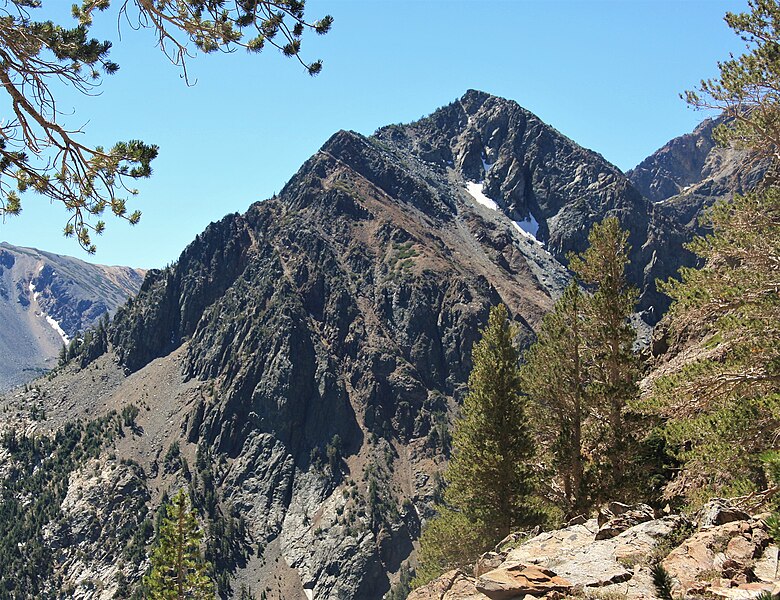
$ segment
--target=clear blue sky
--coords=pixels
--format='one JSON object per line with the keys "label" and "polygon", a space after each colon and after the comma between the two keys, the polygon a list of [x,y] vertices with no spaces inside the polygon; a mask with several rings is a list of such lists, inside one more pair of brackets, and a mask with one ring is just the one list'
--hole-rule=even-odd
{"label": "clear blue sky", "polygon": [[745,0],[308,0],[307,15],[313,18],[329,13],[336,19],[331,33],[320,38],[304,38],[303,55],[324,60],[323,73],[312,79],[294,62],[268,48],[260,55],[237,54],[201,57],[189,62],[190,71],[197,84],[188,88],[174,68],[156,48],[150,33],[122,27],[122,40],[116,38],[116,15],[105,13],[96,24],[95,35],[116,41],[111,56],[122,67],[116,75],[106,78],[97,97],[62,96],[59,107],[68,112],[67,126],[85,125],[87,142],[106,145],[134,137],[161,146],[153,177],[138,186],[142,194],[131,205],[144,213],[136,228],[108,217],[106,234],[97,239],[98,254],[88,258],[74,241],[60,235],[68,214],[33,195],[24,199],[22,215],[0,223],[0,240],[76,256],[100,263],[157,268],[174,261],[186,245],[210,222],[274,194],[334,131],[348,128],[367,135],[384,124],[412,121],[461,96],[469,87],[513,99],[580,144],[597,151],[625,171],[673,137],[691,130],[705,116],[688,109],[678,93],[717,73],[716,62],[744,47],[723,22],[724,12],[746,10]]}

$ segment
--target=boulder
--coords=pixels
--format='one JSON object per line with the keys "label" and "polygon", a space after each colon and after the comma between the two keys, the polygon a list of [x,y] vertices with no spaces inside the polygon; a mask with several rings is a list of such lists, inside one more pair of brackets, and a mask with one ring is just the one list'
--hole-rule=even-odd
{"label": "boulder", "polygon": [[770,545],[764,549],[763,553],[755,563],[753,569],[755,577],[760,581],[765,582],[772,582],[778,580],[778,568],[780,560],[780,549],[774,545]]}
{"label": "boulder", "polygon": [[598,526],[594,518],[585,523],[571,526],[559,530],[541,533],[508,552],[507,560],[513,564],[522,563],[549,566],[545,564],[548,559],[559,557],[569,556],[576,551],[593,543]]}
{"label": "boulder", "polygon": [[507,556],[503,553],[493,552],[488,552],[480,556],[474,567],[474,576],[478,577],[501,566]]}
{"label": "boulder", "polygon": [[601,509],[598,517],[599,529],[595,537],[596,540],[608,539],[614,537],[632,527],[641,523],[653,520],[655,517],[655,511],[647,504],[627,505],[620,503],[614,502]]}
{"label": "boulder", "polygon": [[780,590],[772,584],[762,583],[746,583],[738,585],[730,585],[730,581],[726,580],[725,585],[718,585],[707,588],[706,593],[710,598],[733,600],[752,600],[767,592],[776,598]]}
{"label": "boulder", "polygon": [[699,516],[698,524],[700,528],[711,527],[737,521],[746,521],[751,518],[747,513],[734,507],[728,500],[716,498],[709,501],[700,511]]}
{"label": "boulder", "polygon": [[717,549],[727,543],[731,536],[739,533],[739,528],[735,522],[698,532],[686,540],[679,546],[671,551],[662,564],[669,574],[680,581],[684,588],[689,588],[701,575],[715,570],[715,562]]}
{"label": "boulder", "polygon": [[572,584],[551,570],[533,565],[518,564],[510,567],[496,569],[478,577],[475,586],[476,590],[482,593],[492,600],[507,600],[528,595],[540,597],[552,592],[565,593],[572,588]]}
{"label": "boulder", "polygon": [[507,550],[518,546],[525,541],[539,535],[541,531],[541,527],[537,524],[534,528],[528,531],[519,531],[510,533],[495,546],[494,551],[497,552],[504,552]]}
{"label": "boulder", "polygon": [[476,590],[474,586],[474,580],[459,570],[451,570],[426,585],[416,589],[409,594],[406,600],[488,600],[488,597]]}
{"label": "boulder", "polygon": [[751,538],[743,534],[734,537],[730,539],[725,550],[725,554],[730,558],[739,561],[747,561],[754,558],[759,554],[761,549],[757,545]]}
{"label": "boulder", "polygon": [[[651,570],[655,553],[662,554],[659,544],[665,546],[692,526],[685,515],[669,515],[641,522],[612,537],[597,539],[598,532],[611,520],[636,514],[636,518],[646,518],[652,509],[613,504],[608,507],[611,517],[603,510],[601,528],[596,519],[537,535],[505,553],[486,553],[475,566],[476,579],[460,574],[454,579],[448,575],[444,591],[430,588],[425,595],[410,595],[411,600],[486,600],[531,600],[542,597],[551,600],[574,596],[617,598],[628,600],[652,600],[657,597]],[[752,600],[764,592],[780,592],[780,549],[770,541],[763,518],[749,518],[745,520],[729,521],[719,525],[709,525],[695,532],[668,553],[662,564],[675,581],[674,598],[708,597],[714,600]],[[713,522],[730,518],[727,510],[712,515]],[[503,558],[503,562],[489,570]]]}
{"label": "boulder", "polygon": [[[663,562],[663,566],[678,582],[683,592],[689,594],[704,593],[737,600],[756,597],[765,587],[753,585],[757,583],[774,584],[777,580],[777,547],[768,546],[769,540],[763,520],[747,518],[749,520],[729,521],[720,525],[710,525],[698,531],[670,553]],[[702,515],[712,522],[733,517],[727,504],[717,500],[710,503]]]}

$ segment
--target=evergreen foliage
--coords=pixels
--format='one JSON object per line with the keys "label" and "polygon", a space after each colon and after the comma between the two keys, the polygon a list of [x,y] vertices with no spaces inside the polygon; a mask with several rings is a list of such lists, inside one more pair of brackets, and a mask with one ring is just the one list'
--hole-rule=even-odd
{"label": "evergreen foliage", "polygon": [[514,343],[515,331],[508,318],[508,311],[504,305],[498,305],[490,311],[488,323],[473,351],[473,365],[468,384],[468,393],[463,403],[461,415],[454,425],[451,460],[445,475],[448,485],[444,496],[448,505],[458,508],[472,519],[486,523],[495,530],[493,536],[497,541],[509,534],[514,527],[531,522],[533,513],[529,508],[529,500],[533,491],[532,474],[529,463],[534,453],[534,444],[526,416],[526,401],[520,391],[519,353]]}
{"label": "evergreen foliage", "polygon": [[[205,559],[212,567],[214,580],[219,596],[223,598],[234,596],[231,583],[232,575],[237,564],[245,563],[250,554],[250,547],[247,541],[247,525],[243,515],[234,510],[224,510],[220,507],[216,491],[217,487],[211,467],[211,460],[206,449],[199,444],[196,454],[195,468],[190,477],[190,502],[202,515],[206,527],[205,546]],[[183,457],[179,457],[183,467]]]}
{"label": "evergreen foliage", "polygon": [[[42,583],[53,573],[55,558],[47,548],[44,536],[44,529],[57,523],[61,505],[67,493],[69,476],[88,460],[98,456],[102,448],[116,437],[116,413],[112,412],[89,423],[68,423],[52,437],[40,435],[29,435],[10,429],[4,432],[0,443],[8,455],[9,474],[0,481],[0,598],[18,598],[43,597]],[[118,544],[128,540],[118,539]]]}
{"label": "evergreen foliage", "polygon": [[491,548],[497,541],[487,525],[483,522],[471,519],[464,513],[439,505],[437,516],[429,521],[424,528],[420,540],[420,548],[418,556],[418,564],[412,584],[413,588],[422,586],[449,570],[462,567],[472,563],[483,553]]}
{"label": "evergreen foliage", "polygon": [[407,564],[402,564],[399,571],[399,578],[397,583],[393,585],[391,591],[385,596],[384,600],[406,600],[411,591],[412,574]]}
{"label": "evergreen foliage", "polygon": [[67,346],[63,344],[58,355],[58,367],[61,368],[72,362],[83,368],[108,351],[108,340],[109,320],[108,313],[104,313],[99,320],[79,337],[73,338]]}
{"label": "evergreen foliage", "polygon": [[746,44],[747,53],[719,63],[720,77],[702,81],[698,91],[686,91],[685,96],[688,103],[697,108],[715,108],[721,110],[730,120],[715,131],[715,139],[725,146],[733,143],[738,147],[745,148],[758,155],[772,158],[775,162],[780,160],[780,107],[779,101],[780,79],[780,3],[776,0],[748,0],[749,13],[726,13],[725,20],[728,25]]}
{"label": "evergreen foliage", "polygon": [[601,478],[606,478],[614,491],[624,489],[629,451],[634,442],[625,421],[626,407],[638,394],[638,359],[633,349],[636,333],[630,322],[639,291],[627,281],[626,272],[628,261],[628,232],[622,230],[617,217],[609,217],[593,226],[588,236],[589,246],[582,255],[570,257],[570,269],[590,293],[584,303],[584,335],[589,377],[589,394],[597,410],[603,414],[608,425],[605,448],[602,453]]}
{"label": "evergreen foliage", "polygon": [[473,348],[473,368],[469,378],[467,395],[463,403],[461,414],[454,427],[451,459],[445,473],[447,485],[444,495],[444,506],[437,507],[439,514],[426,525],[421,538],[420,564],[414,586],[421,585],[448,569],[465,565],[516,528],[540,520],[533,496],[535,489],[530,461],[534,454],[534,444],[526,415],[526,401],[520,390],[519,353],[514,343],[515,331],[509,320],[506,306],[498,305],[492,309],[480,340]]}
{"label": "evergreen foliage", "polygon": [[715,206],[709,216],[713,234],[694,240],[690,247],[705,261],[702,269],[682,269],[679,280],[670,280],[662,289],[675,300],[670,312],[670,334],[679,341],[697,335],[702,339],[688,351],[690,357],[657,381],[651,407],[668,420],[665,431],[668,440],[678,451],[690,481],[683,491],[689,500],[697,501],[712,493],[735,494],[744,493],[764,484],[761,465],[761,455],[775,444],[775,433],[780,425],[780,278],[776,265],[780,260],[780,189],[772,187]]}
{"label": "evergreen foliage", "polygon": [[651,568],[651,573],[654,586],[656,590],[656,596],[661,600],[673,600],[672,590],[674,585],[671,577],[661,563],[656,563]]}
{"label": "evergreen foliage", "polygon": [[180,490],[166,507],[166,515],[160,526],[157,541],[151,556],[151,572],[144,578],[145,596],[148,600],[182,600],[213,599],[215,595],[214,585],[209,575],[210,566],[202,557],[200,547],[201,531],[194,511],[190,509],[188,500],[184,490]]}
{"label": "evergreen foliage", "polygon": [[775,0],[749,0],[750,13],[726,15],[727,24],[747,43],[747,54],[719,63],[720,78],[702,82],[699,92],[687,92],[688,102],[697,107],[720,107],[730,119],[717,133],[722,144],[734,144],[772,161],[767,177],[753,192],[713,206],[706,218],[712,234],[696,239],[690,246],[704,264],[700,269],[681,269],[679,281],[671,280],[661,288],[673,298],[668,327],[672,347],[684,348],[684,354],[666,366],[664,376],[657,379],[648,409],[666,420],[663,431],[685,466],[673,489],[695,505],[711,494],[734,495],[767,486],[767,471],[761,457],[778,446],[776,433],[780,427],[780,270],[780,191],[776,184],[780,135],[780,4]]}
{"label": "evergreen foliage", "polygon": [[583,431],[592,412],[591,401],[588,388],[587,366],[584,361],[583,316],[583,297],[577,282],[572,282],[552,310],[544,319],[538,333],[536,342],[525,352],[521,375],[522,386],[533,404],[534,430],[542,445],[550,452],[549,470],[544,479],[552,479],[557,485],[548,485],[547,494],[569,516],[580,514],[587,508],[590,496],[585,476],[590,461],[586,457],[592,454],[585,449],[586,441],[594,438]]}
{"label": "evergreen foliage", "polygon": [[[70,214],[64,229],[65,236],[74,236],[83,249],[92,254],[96,250],[91,236],[104,232],[105,222],[101,218],[107,207],[113,215],[135,225],[142,215],[139,211],[128,212],[128,198],[137,194],[132,182],[151,176],[151,164],[158,154],[158,147],[139,140],[120,141],[109,147],[87,145],[76,135],[82,132],[64,127],[57,101],[60,84],[84,94],[92,94],[104,76],[116,73],[120,67],[108,57],[112,44],[89,37],[94,14],[111,8],[111,0],[85,0],[73,5],[73,24],[34,19],[43,9],[43,0],[9,0],[0,5],[0,84],[8,96],[9,116],[0,123],[0,218],[21,213],[23,193],[32,192],[65,207]],[[304,18],[305,0],[214,1],[192,0],[151,1],[130,0],[118,3],[118,19],[153,31],[163,53],[187,75],[186,59],[199,53],[230,52],[240,47],[256,53],[268,45],[299,61],[312,76],[320,72],[322,61],[306,62],[300,56],[301,40],[305,30],[324,35],[333,23],[330,15],[311,23]]]}
{"label": "evergreen foliage", "polygon": [[550,459],[541,462],[548,464],[546,495],[569,516],[585,513],[595,503],[606,499],[628,495],[626,479],[638,448],[626,425],[628,405],[637,396],[638,362],[633,347],[635,333],[630,322],[638,291],[626,281],[625,271],[628,261],[627,233],[621,230],[618,218],[610,217],[593,227],[589,235],[589,247],[582,255],[570,257],[570,266],[576,277],[543,321],[534,344],[526,351],[521,372],[522,388],[532,401],[535,432]]}

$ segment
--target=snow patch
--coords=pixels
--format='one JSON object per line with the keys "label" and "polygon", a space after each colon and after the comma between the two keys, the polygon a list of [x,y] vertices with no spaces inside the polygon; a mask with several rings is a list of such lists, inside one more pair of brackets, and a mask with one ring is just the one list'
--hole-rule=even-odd
{"label": "snow patch", "polygon": [[313,589],[305,588],[303,588],[304,594],[306,595],[307,599],[308,600],[313,600],[314,596],[314,592]]}
{"label": "snow patch", "polygon": [[492,210],[498,211],[499,207],[495,201],[487,197],[483,192],[483,183],[467,182],[466,184],[466,188],[468,192],[476,202]]}
{"label": "snow patch", "polygon": [[37,301],[37,300],[40,295],[40,293],[36,291],[34,284],[30,280],[28,287],[28,289],[34,300]]}
{"label": "snow patch", "polygon": [[[539,228],[539,224],[533,216],[530,214],[524,221],[510,221],[515,229],[522,235],[540,246],[544,249],[544,244],[536,238]],[[496,202],[486,196],[483,192],[483,184],[480,182],[466,182],[466,188],[468,192],[476,202],[503,215],[503,213]]]}
{"label": "snow patch", "polygon": [[539,224],[531,213],[527,218],[522,221],[514,221],[514,222],[518,229],[531,236],[535,239],[538,233]]}
{"label": "snow patch", "polygon": [[493,167],[494,163],[487,163],[484,157],[483,156],[482,161],[483,167],[485,175],[487,176],[487,175],[491,169]]}
{"label": "snow patch", "polygon": [[[63,341],[66,346],[70,343],[70,338],[55,319],[41,310],[40,315],[44,317],[48,324],[56,331]],[[32,281],[30,281],[28,285],[28,291],[32,294],[34,302],[37,302],[41,292],[37,292]]]}
{"label": "snow patch", "polygon": [[512,221],[512,224],[519,233],[542,247],[543,243],[538,240],[535,235],[538,231],[539,224],[531,215],[529,218],[523,221]]}
{"label": "snow patch", "polygon": [[56,320],[46,313],[42,313],[46,320],[53,329],[59,334],[62,339],[64,344],[67,345],[69,344],[70,340],[68,336],[64,331]]}

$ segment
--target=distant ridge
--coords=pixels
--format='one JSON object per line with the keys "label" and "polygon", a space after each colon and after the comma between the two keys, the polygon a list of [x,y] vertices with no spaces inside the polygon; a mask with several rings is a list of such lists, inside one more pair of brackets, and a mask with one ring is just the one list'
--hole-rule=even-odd
{"label": "distant ridge", "polygon": [[113,314],[117,307],[140,288],[145,271],[126,267],[110,267],[88,263],[78,259],[59,255],[31,248],[16,247],[3,241],[0,245],[0,352],[0,390],[24,383],[54,366],[61,346],[98,320],[106,312]]}

